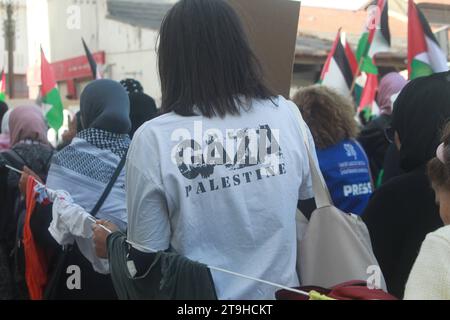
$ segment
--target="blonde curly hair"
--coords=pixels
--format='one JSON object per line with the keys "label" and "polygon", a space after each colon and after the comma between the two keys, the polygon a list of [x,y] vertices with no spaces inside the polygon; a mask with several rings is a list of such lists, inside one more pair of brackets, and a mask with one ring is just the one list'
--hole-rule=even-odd
{"label": "blonde curly hair", "polygon": [[320,149],[325,149],[337,144],[343,140],[356,138],[358,134],[358,125],[354,118],[355,114],[355,108],[352,100],[340,94],[331,88],[321,85],[315,85],[301,88],[297,91],[292,100],[296,103],[311,131],[317,148]]}

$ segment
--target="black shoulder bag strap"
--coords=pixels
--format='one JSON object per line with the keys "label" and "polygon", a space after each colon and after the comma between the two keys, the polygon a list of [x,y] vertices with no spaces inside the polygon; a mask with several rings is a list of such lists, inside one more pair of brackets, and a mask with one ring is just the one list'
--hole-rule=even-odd
{"label": "black shoulder bag strap", "polygon": [[126,161],[126,153],[121,160],[119,164],[109,182],[103,193],[96,204],[94,208],[91,212],[91,214],[94,218],[96,216],[107,198],[111,191],[121,172],[125,165]]}

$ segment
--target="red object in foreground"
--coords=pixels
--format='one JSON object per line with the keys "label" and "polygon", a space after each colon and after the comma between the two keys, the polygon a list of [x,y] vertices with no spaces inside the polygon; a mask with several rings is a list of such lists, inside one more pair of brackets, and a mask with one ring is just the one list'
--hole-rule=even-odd
{"label": "red object in foreground", "polygon": [[[365,281],[357,281],[357,280],[340,284],[335,286],[330,289],[326,289],[321,287],[309,286],[301,287],[296,289],[308,292],[314,291],[336,300],[398,300],[397,298],[379,289],[370,289]],[[309,300],[308,297],[286,290],[281,290],[276,292],[276,300]]]}
{"label": "red object in foreground", "polygon": [[34,189],[36,182],[34,178],[30,176],[27,181],[26,194],[26,213],[23,234],[23,242],[25,257],[25,277],[29,293],[31,300],[42,300],[44,295],[44,290],[48,280],[48,259],[44,250],[35,243],[30,226],[30,220],[36,205],[36,195]]}

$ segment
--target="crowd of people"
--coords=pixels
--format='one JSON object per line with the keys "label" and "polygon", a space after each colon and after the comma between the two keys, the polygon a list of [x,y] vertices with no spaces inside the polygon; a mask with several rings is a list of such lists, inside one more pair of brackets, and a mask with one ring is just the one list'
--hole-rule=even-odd
{"label": "crowd of people", "polygon": [[[377,96],[381,114],[363,125],[358,121],[354,100],[320,84],[299,89],[290,101],[274,93],[266,86],[261,67],[251,48],[235,11],[223,0],[180,0],[167,14],[161,26],[158,53],[162,98],[160,110],[136,80],[93,80],[80,96],[80,110],[73,118],[59,146],[52,146],[47,139],[48,127],[39,106],[22,106],[11,109],[1,102],[0,168],[0,299],[274,299],[276,287],[229,274],[226,270],[288,287],[298,287],[296,213],[298,208],[309,220],[315,207],[308,150],[312,151],[335,206],[344,212],[360,216],[369,230],[374,253],[385,278],[388,292],[400,299],[450,299],[450,228],[450,189],[450,73],[441,73],[407,82],[399,73],[389,72],[381,80]],[[302,120],[295,116],[292,107],[300,109]]]}

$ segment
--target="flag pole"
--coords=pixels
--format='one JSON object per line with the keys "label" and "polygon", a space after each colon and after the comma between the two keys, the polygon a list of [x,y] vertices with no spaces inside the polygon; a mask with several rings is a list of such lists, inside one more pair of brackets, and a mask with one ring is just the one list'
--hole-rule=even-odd
{"label": "flag pole", "polygon": [[364,64],[364,59],[367,55],[370,49],[370,45],[372,45],[368,43],[364,49],[361,55],[356,72],[356,74],[354,75],[352,84],[350,92],[350,96],[352,96],[356,85],[356,81],[358,76],[361,71],[362,67],[363,62]]}
{"label": "flag pole", "polygon": [[58,130],[54,129],[55,131],[55,138],[56,146],[59,142]]}
{"label": "flag pole", "polygon": [[356,72],[354,75],[351,88],[350,91],[350,95],[351,97],[353,93],[356,85],[356,81],[359,74],[361,70],[362,64],[364,61],[364,57],[363,55],[360,59]]}

